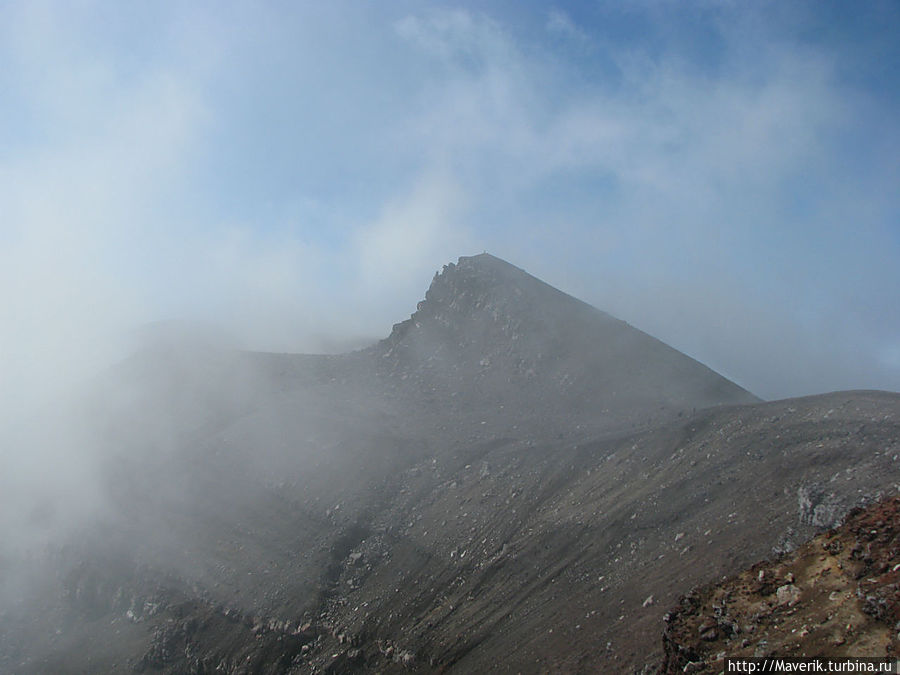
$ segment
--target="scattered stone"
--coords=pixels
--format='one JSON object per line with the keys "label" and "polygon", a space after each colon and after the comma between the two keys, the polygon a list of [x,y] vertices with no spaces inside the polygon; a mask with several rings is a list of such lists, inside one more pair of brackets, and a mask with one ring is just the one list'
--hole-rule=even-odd
{"label": "scattered stone", "polygon": [[799,601],[800,595],[800,589],[790,583],[779,587],[776,591],[776,598],[778,605],[784,605],[793,606]]}
{"label": "scattered stone", "polygon": [[[840,528],[824,533],[801,547],[789,557],[766,563],[704,589],[694,590],[666,615],[663,640],[666,658],[660,672],[669,675],[683,672],[689,663],[702,663],[702,672],[718,672],[719,639],[728,639],[731,655],[762,657],[777,653],[813,656],[841,646],[850,653],[885,648],[892,654],[896,643],[884,645],[882,636],[885,626],[900,640],[900,590],[895,568],[898,557],[897,534],[900,530],[900,496],[864,508],[854,509]],[[816,626],[834,626],[828,631],[816,630]],[[729,639],[742,633],[740,641]]]}

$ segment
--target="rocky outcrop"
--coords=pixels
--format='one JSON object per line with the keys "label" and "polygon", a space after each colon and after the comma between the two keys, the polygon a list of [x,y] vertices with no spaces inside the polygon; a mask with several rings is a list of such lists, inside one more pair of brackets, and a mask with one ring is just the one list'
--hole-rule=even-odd
{"label": "rocky outcrop", "polygon": [[631,326],[552,287],[510,264],[486,253],[460,259],[436,274],[423,300],[409,319],[394,326],[391,335],[371,349],[378,371],[397,383],[418,387],[422,394],[457,406],[463,400],[490,408],[505,405],[511,391],[516,390],[516,405],[530,419],[568,421],[587,414],[608,430],[629,430],[676,418],[702,408],[759,401],[755,396],[692,359]]}
{"label": "rocky outcrop", "polygon": [[900,498],[895,497],[851,511],[842,525],[818,536],[791,554],[769,562],[762,562],[726,581],[688,593],[665,617],[663,674],[722,672],[722,659],[726,656],[897,656],[900,652],[900,634],[896,631],[900,617]]}

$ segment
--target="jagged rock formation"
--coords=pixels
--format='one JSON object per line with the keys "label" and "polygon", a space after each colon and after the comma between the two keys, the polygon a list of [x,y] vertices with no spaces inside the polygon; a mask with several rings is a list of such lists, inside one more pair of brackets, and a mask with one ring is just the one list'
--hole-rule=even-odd
{"label": "jagged rock formation", "polygon": [[665,657],[661,673],[722,673],[724,656],[897,656],[900,651],[900,636],[897,632],[900,610],[900,500],[895,497],[865,508],[854,509],[840,527],[819,535],[793,553],[761,563],[725,581],[688,593],[667,616],[663,641]]}
{"label": "jagged rock formation", "polygon": [[894,492],[900,446],[900,395],[875,392],[851,392],[766,403],[664,344],[489,255],[464,258],[437,275],[419,309],[381,342],[352,354],[324,356],[237,353],[167,348],[136,356],[116,369],[78,409],[78,418],[97,421],[88,431],[105,509],[30,564],[28,575],[46,582],[28,586],[0,617],[0,671],[18,672],[358,672],[483,672],[504,667],[516,672],[624,672],[658,660],[658,631],[663,613],[685,588],[721,577],[775,552],[791,550],[855,505]]}
{"label": "jagged rock formation", "polygon": [[717,405],[757,402],[758,398],[690,358],[617,319],[555,289],[518,268],[488,254],[461,258],[436,275],[424,299],[409,320],[395,325],[391,335],[371,350],[384,361],[378,371],[405,380],[410,377],[428,395],[464,394],[469,403],[496,408],[504,404],[515,390],[516,415],[524,419],[547,419],[552,424],[591,416],[592,423],[613,430],[644,426],[695,410]]}

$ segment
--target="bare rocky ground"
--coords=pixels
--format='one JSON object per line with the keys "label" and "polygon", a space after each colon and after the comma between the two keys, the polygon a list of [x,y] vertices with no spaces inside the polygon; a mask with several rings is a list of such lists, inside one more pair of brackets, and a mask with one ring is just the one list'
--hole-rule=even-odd
{"label": "bare rocky ground", "polygon": [[[817,533],[834,525],[853,507],[899,492],[900,395],[882,392],[847,392],[765,403],[676,350],[490,256],[476,256],[444,268],[411,318],[369,349],[340,356],[305,356],[169,349],[137,355],[105,378],[74,409],[90,422],[105,507],[63,537],[54,537],[22,567],[11,553],[2,561],[15,592],[0,613],[0,671],[13,673],[630,672],[661,663],[663,616],[685,590],[736,573],[758,560],[795,550]],[[47,504],[33,523],[50,531],[60,504]]]}
{"label": "bare rocky ground", "polygon": [[756,565],[734,577],[687,594],[666,617],[663,673],[722,673],[724,656],[887,656],[896,658],[900,652],[900,536],[900,498],[894,497],[865,508],[853,509],[842,526],[821,534],[792,553]]}

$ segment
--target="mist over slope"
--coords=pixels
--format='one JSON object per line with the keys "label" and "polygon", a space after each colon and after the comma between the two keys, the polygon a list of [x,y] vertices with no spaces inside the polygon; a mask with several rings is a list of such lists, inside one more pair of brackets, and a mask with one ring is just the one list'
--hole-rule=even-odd
{"label": "mist over slope", "polygon": [[[42,494],[18,540],[43,543],[5,550],[7,608],[0,617],[0,670],[15,672],[273,672],[434,671],[593,672],[602,666],[625,670],[653,661],[662,612],[687,587],[736,570],[770,553],[794,547],[858,503],[897,490],[897,454],[900,450],[900,395],[876,392],[851,392],[767,403],[674,349],[484,253],[447,266],[437,276],[414,314],[377,345],[342,355],[266,354],[167,344],[135,355],[112,370],[66,411],[48,411],[44,426],[77,418],[82,433],[69,449],[81,453],[90,470],[62,490]],[[85,506],[80,517],[65,517],[74,501]]]}

